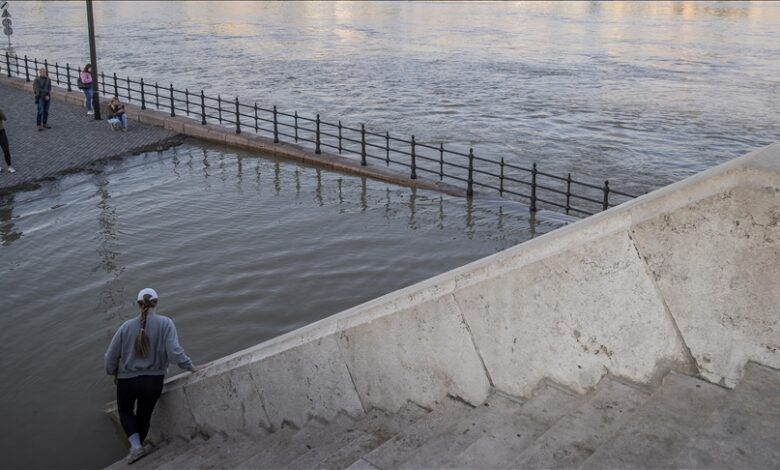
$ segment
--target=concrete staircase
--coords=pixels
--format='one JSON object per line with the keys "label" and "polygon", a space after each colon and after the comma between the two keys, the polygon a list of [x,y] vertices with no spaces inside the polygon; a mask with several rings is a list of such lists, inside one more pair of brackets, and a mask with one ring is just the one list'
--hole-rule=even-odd
{"label": "concrete staircase", "polygon": [[[447,398],[430,411],[410,403],[394,415],[375,410],[357,419],[342,414],[328,423],[312,421],[301,429],[285,427],[275,432],[255,435],[220,435],[168,442],[132,466],[137,469],[294,469],[325,468],[361,470],[452,468],[484,469],[515,468],[580,468],[584,469],[679,468],[722,468],[759,469],[780,468],[780,371],[750,363],[741,382],[732,390],[671,371],[655,390],[605,376],[591,392],[582,396],[550,383],[542,383],[527,400],[510,397],[494,390],[481,406],[473,407],[458,400]],[[109,469],[128,468],[123,461],[110,465]]]}

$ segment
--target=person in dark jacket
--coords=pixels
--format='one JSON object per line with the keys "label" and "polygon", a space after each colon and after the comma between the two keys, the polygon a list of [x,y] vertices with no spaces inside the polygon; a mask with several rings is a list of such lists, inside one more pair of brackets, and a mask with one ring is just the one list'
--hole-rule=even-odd
{"label": "person in dark jacket", "polygon": [[120,129],[124,131],[128,131],[128,119],[125,110],[124,104],[115,96],[114,96],[109,103],[108,108],[108,121],[112,128],[112,130],[116,130]]}
{"label": "person in dark jacket", "polygon": [[39,76],[33,81],[33,90],[37,107],[37,116],[36,120],[39,132],[45,129],[50,129],[50,127],[47,123],[49,110],[51,99],[51,81],[45,68],[41,68],[39,71]]}
{"label": "person in dark jacket", "polygon": [[[7,167],[8,173],[13,173],[16,171],[11,165],[11,158],[7,136],[4,127],[4,122],[8,119],[1,109],[0,111],[0,147],[2,149]],[[0,167],[0,172],[2,172],[2,167]]]}
{"label": "person in dark jacket", "polygon": [[121,424],[130,444],[130,451],[127,457],[127,463],[132,463],[145,455],[143,443],[148,433],[153,410],[162,392],[164,379],[170,361],[174,362],[182,369],[194,372],[202,368],[194,365],[179,343],[176,328],[171,318],[156,313],[158,295],[153,289],[145,288],[138,293],[137,298],[140,315],[124,322],[114,336],[104,356],[106,373],[114,376],[117,387],[117,406]]}

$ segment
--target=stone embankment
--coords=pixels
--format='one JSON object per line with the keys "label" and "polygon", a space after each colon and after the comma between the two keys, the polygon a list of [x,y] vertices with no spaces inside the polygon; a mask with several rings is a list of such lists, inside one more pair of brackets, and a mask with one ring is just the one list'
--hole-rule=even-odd
{"label": "stone embankment", "polygon": [[[599,396],[600,384],[609,379],[663,393],[670,369],[703,380],[693,387],[723,391],[745,381],[746,365],[751,361],[772,368],[780,368],[780,288],[780,142],[518,246],[380,298],[217,361],[198,374],[177,376],[168,381],[153,424],[158,442],[242,434],[260,436],[293,428],[307,429],[351,417],[370,427],[372,412],[403,418],[409,406],[438,411],[451,397],[472,407],[487,404],[495,394],[531,404],[541,384],[550,383],[573,393]],[[679,450],[675,466],[705,466],[717,446],[744,458],[742,467],[759,468],[776,456],[780,406],[772,387],[748,385],[732,409],[746,408],[735,435],[726,421],[740,414],[701,410],[700,427],[683,437],[690,451]],[[566,434],[566,429],[590,429],[592,435],[621,437],[636,420],[602,430],[576,411],[555,442],[572,442],[560,452],[578,452],[590,460],[607,441],[578,440]],[[660,405],[661,426],[674,427],[675,400]],[[368,459],[361,468],[393,468]],[[706,431],[711,421],[727,427]],[[628,406],[636,410],[647,394]],[[652,405],[637,412],[652,415]]]}
{"label": "stone embankment", "polygon": [[[372,178],[403,186],[440,191],[450,195],[465,196],[465,189],[421,177],[410,179],[408,174],[379,166],[361,166],[359,161],[326,152],[316,154],[297,145],[286,143],[275,143],[271,139],[247,132],[236,135],[235,130],[214,124],[203,125],[198,121],[182,116],[173,117],[167,113],[150,109],[144,109],[132,103],[125,103],[127,116],[135,128],[147,133],[150,126],[155,126],[160,134],[166,131],[171,135],[187,136],[219,144],[256,152],[260,154],[301,162],[333,170]],[[52,125],[63,126],[54,144],[66,149],[69,144],[89,142],[92,148],[73,156],[79,161],[74,166],[83,165],[83,159],[99,160],[116,154],[115,148],[122,151],[122,146],[115,143],[117,139],[113,136],[93,135],[90,120],[69,107],[65,115],[58,115],[57,103],[63,102],[79,106],[83,105],[84,95],[78,89],[69,92],[62,88],[52,87]],[[15,119],[19,116],[34,124],[29,127],[34,131],[35,108],[32,97],[32,83],[23,79],[0,76],[0,86],[5,94],[6,89],[22,90],[26,98],[13,106]],[[58,153],[43,145],[34,150],[35,154],[54,155]],[[104,116],[108,99],[101,96]],[[13,181],[21,181],[28,176],[24,172]],[[31,148],[25,148],[13,151],[20,155]],[[134,139],[133,132],[129,132],[127,137],[120,139],[129,140]],[[135,148],[130,148],[120,153],[126,153]],[[110,132],[106,124],[105,131]]]}

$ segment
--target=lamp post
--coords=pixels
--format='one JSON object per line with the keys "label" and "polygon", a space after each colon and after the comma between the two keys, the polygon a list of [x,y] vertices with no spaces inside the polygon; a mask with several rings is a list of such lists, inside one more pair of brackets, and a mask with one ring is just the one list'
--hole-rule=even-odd
{"label": "lamp post", "polygon": [[98,80],[99,80],[96,51],[94,27],[92,3],[92,0],[86,0],[87,17],[89,36],[90,58],[92,69],[93,85],[92,90],[93,96],[92,101],[94,112],[94,120],[101,120],[101,112],[99,100],[99,85]]}

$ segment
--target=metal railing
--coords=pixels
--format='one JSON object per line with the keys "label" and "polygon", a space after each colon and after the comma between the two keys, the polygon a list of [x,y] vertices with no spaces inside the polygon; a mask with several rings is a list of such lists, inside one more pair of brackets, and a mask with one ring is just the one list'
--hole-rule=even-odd
{"label": "metal railing", "polygon": [[[410,179],[416,179],[420,173],[456,185],[465,186],[467,196],[472,196],[476,188],[496,193],[500,196],[518,198],[528,203],[531,213],[543,207],[574,215],[590,215],[617,205],[637,196],[612,189],[608,180],[598,184],[575,180],[569,172],[565,177],[541,171],[535,162],[529,167],[507,162],[504,158],[492,159],[475,154],[473,148],[460,148],[455,144],[421,142],[412,135],[408,138],[370,130],[363,123],[358,127],[322,120],[318,113],[314,116],[278,110],[276,106],[268,108],[240,101],[238,97],[225,100],[221,95],[209,96],[203,91],[178,90],[172,83],[167,86],[154,82],[102,73],[94,80],[103,95],[112,94],[129,103],[139,103],[142,110],[152,108],[170,113],[171,117],[184,116],[197,120],[202,124],[214,123],[233,128],[237,134],[248,131],[273,138],[274,142],[289,142],[313,149],[315,154],[321,154],[323,149],[359,157],[361,165],[378,164],[407,169]],[[53,82],[72,92],[79,73],[67,63],[63,67],[55,61],[53,69],[47,60],[40,61],[6,53],[4,64],[0,64],[0,72],[30,81],[41,66],[48,70]]]}

